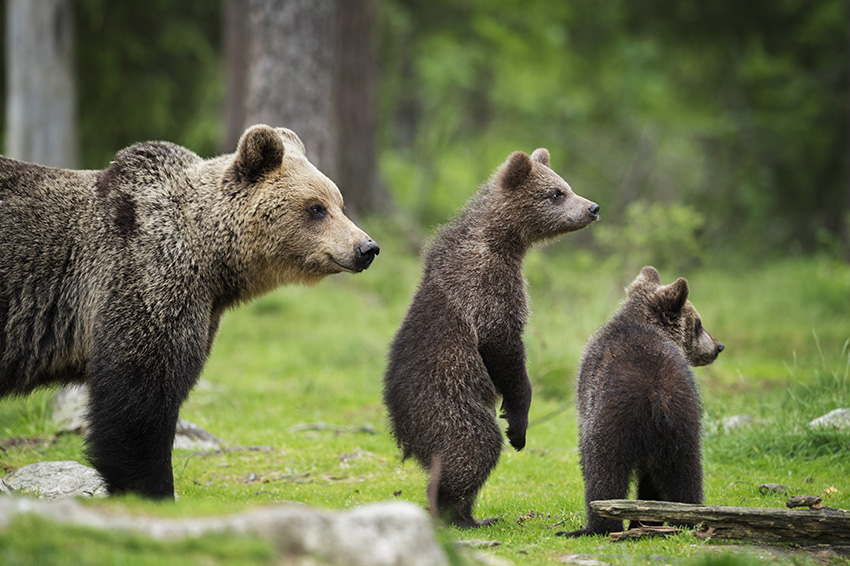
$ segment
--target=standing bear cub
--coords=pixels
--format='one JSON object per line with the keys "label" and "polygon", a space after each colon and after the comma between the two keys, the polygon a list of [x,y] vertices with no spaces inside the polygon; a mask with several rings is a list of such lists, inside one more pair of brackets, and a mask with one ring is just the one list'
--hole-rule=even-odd
{"label": "standing bear cub", "polygon": [[202,370],[224,310],[287,283],[312,283],[332,273],[366,270],[380,248],[344,215],[342,196],[335,185],[307,160],[303,143],[291,130],[260,125],[245,131],[235,153],[205,160],[186,149],[166,142],[139,143],[120,152],[105,171],[77,171],[49,168],[0,157],[0,321],[0,397],[25,394],[40,386],[88,381],[91,390],[87,455],[113,494],[128,491],[155,498],[171,498],[174,492],[171,455],[179,409]]}
{"label": "standing bear cub", "polygon": [[522,274],[523,257],[533,243],[584,227],[597,219],[599,205],[574,194],[567,183],[549,168],[549,152],[541,147],[531,155],[515,151],[452,223],[441,229],[426,254],[423,278],[392,344],[384,384],[384,396],[392,430],[405,459],[412,454],[424,468],[431,470],[430,488],[432,511],[461,528],[493,523],[496,519],[477,522],[471,512],[478,492],[497,463],[503,443],[495,409],[498,396],[502,396],[502,417],[508,421],[507,436],[515,450],[524,448],[532,390],[526,370],[522,333],[528,314],[526,284]]}
{"label": "standing bear cub", "polygon": [[683,277],[666,286],[662,286],[658,270],[647,265],[627,290],[627,298],[609,322],[592,337],[585,348],[576,385],[576,399],[588,521],[583,529],[562,535],[602,534],[622,530],[622,521],[603,518],[590,509],[590,501],[626,498],[633,474],[637,483],[637,499],[701,504],[703,498],[700,431],[701,405],[695,378],[688,366],[704,366],[713,362],[725,347],[703,329],[699,315],[688,299],[688,283]]}

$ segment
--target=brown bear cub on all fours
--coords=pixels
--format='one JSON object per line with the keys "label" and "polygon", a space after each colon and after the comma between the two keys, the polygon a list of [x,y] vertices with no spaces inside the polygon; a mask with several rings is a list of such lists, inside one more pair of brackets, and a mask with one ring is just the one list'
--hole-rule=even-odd
{"label": "brown bear cub on all fours", "polygon": [[303,143],[292,130],[257,125],[243,133],[235,153],[205,160],[187,149],[167,142],[145,142],[123,149],[105,171],[79,171],[51,168],[0,157],[0,316],[0,397],[25,394],[38,387],[88,381],[90,388],[88,458],[106,482],[110,493],[132,492],[154,498],[173,498],[172,448],[180,406],[198,378],[225,310],[287,283],[313,283],[332,273],[364,271],[379,252],[378,246],[343,213],[343,198],[335,184],[308,161]]}
{"label": "brown bear cub on all fours", "polygon": [[450,224],[441,228],[424,256],[424,274],[408,311],[392,343],[384,383],[384,396],[391,428],[405,459],[411,455],[431,474],[429,491],[433,513],[459,527],[474,527],[492,523],[497,519],[475,520],[472,509],[478,493],[498,461],[504,443],[496,416],[496,404],[500,395],[502,416],[507,422],[507,438],[516,451],[524,448],[532,392],[526,369],[522,333],[528,317],[528,298],[521,264],[531,245],[586,226],[598,219],[599,205],[573,193],[569,185],[549,167],[549,152],[541,147],[530,155],[515,151]]}
{"label": "brown bear cub on all fours", "polygon": [[587,521],[583,529],[557,535],[576,536],[622,531],[622,521],[601,517],[590,508],[590,501],[627,498],[632,477],[637,482],[637,499],[700,504],[703,500],[703,474],[701,454],[701,403],[695,377],[689,366],[704,366],[712,363],[725,347],[703,328],[700,316],[689,300],[689,285],[683,277],[668,285],[662,285],[659,273],[654,267],[646,266],[627,289],[627,297],[608,323],[592,336],[585,348],[576,383],[576,398],[581,464],[584,478]]}

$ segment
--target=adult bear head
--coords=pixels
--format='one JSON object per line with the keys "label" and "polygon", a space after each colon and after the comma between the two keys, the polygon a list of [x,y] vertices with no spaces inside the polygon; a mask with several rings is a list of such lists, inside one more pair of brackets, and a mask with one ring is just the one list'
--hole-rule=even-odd
{"label": "adult bear head", "polygon": [[330,274],[342,272],[356,273],[368,268],[380,250],[379,246],[344,214],[343,198],[337,186],[307,159],[305,146],[296,134],[288,129],[257,125],[249,128],[242,136],[223,181],[224,193],[240,203],[236,207],[242,217],[243,252],[249,264],[256,266],[260,281],[255,281],[259,293],[287,282],[313,283]]}

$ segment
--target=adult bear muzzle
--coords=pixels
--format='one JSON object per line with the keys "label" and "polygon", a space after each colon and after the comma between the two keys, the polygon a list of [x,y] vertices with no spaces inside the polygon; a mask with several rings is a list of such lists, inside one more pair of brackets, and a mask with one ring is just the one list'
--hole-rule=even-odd
{"label": "adult bear muzzle", "polygon": [[355,251],[357,265],[360,270],[364,270],[370,266],[374,259],[380,252],[380,248],[376,242],[370,239],[367,239],[360,242],[356,247]]}

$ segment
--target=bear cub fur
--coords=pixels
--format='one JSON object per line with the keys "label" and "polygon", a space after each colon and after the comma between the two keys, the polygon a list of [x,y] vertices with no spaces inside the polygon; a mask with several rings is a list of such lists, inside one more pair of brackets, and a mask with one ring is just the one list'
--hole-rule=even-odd
{"label": "bear cub fur", "polygon": [[163,142],[139,143],[120,152],[105,171],[80,171],[51,168],[0,157],[0,309],[0,397],[25,394],[38,387],[88,381],[90,388],[88,458],[107,483],[110,493],[130,491],[149,497],[170,498],[174,493],[171,453],[179,409],[202,370],[224,311],[285,283],[313,283],[329,274],[366,270],[379,250],[377,245],[343,214],[343,200],[337,186],[308,161],[302,141],[290,130],[259,125],[245,131],[235,153],[205,160],[181,146]]}
{"label": "bear cub fur", "polygon": [[703,366],[712,363],[725,346],[704,330],[699,314],[688,299],[688,282],[682,277],[670,285],[662,286],[658,270],[647,265],[627,289],[627,297],[610,321],[591,338],[585,348],[576,383],[576,400],[580,439],[581,466],[583,471],[588,519],[584,529],[564,534],[572,536],[622,531],[622,521],[600,517],[590,509],[590,501],[627,498],[630,481],[633,476],[637,483],[637,499],[701,504],[703,497],[701,451],[701,405],[695,377],[689,366]]}
{"label": "bear cub fur", "polygon": [[494,410],[499,395],[502,399],[501,411],[508,424],[506,435],[516,450],[524,448],[532,390],[526,370],[522,333],[528,314],[526,284],[521,271],[524,255],[533,243],[583,228],[598,218],[598,205],[573,193],[568,184],[549,167],[549,152],[541,147],[530,155],[515,151],[471,200],[454,221],[440,229],[424,258],[424,275],[401,326],[393,340],[384,381],[384,400],[388,409],[390,425],[404,458],[412,456],[426,469],[431,469],[431,510],[457,526],[475,527],[497,520],[476,521],[471,511],[477,494],[497,462],[504,443]]}

